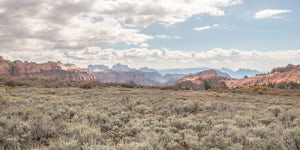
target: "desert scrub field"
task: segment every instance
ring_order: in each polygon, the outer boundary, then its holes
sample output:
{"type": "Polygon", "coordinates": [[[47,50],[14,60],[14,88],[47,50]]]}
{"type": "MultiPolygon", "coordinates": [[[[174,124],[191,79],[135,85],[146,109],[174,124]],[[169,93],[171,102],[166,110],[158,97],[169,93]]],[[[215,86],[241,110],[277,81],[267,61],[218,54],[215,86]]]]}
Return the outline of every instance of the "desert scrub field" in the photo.
{"type": "Polygon", "coordinates": [[[0,149],[51,149],[55,150],[98,149],[137,149],[154,150],[167,149],[171,150],[178,149],[228,149],[232,150],[247,149],[270,149],[287,150],[300,149],[300,97],[275,96],[267,95],[256,95],[229,93],[219,93],[203,91],[164,90],[145,88],[127,88],[114,86],[108,87],[87,89],[77,88],[57,88],[17,87],[8,90],[1,86],[0,91],[0,149]]]}

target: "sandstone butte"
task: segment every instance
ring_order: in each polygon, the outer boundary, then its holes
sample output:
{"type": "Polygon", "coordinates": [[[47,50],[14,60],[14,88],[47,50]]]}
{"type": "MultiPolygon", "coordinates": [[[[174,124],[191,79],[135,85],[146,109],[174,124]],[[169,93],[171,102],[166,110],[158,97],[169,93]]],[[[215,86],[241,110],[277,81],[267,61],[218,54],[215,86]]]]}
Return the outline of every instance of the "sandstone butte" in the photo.
{"type": "Polygon", "coordinates": [[[8,60],[2,59],[4,58],[0,56],[0,75],[3,76],[24,77],[34,77],[48,79],[70,80],[86,81],[90,81],[95,80],[94,74],[85,69],[81,69],[77,67],[74,67],[74,65],[57,63],[53,62],[42,63],[38,64],[39,63],[29,62],[25,61],[25,62],[18,60],[12,62],[8,60]]]}
{"type": "Polygon", "coordinates": [[[222,73],[216,70],[209,70],[187,76],[176,82],[176,83],[180,83],[185,85],[188,86],[193,86],[198,85],[203,86],[204,82],[208,82],[209,84],[216,85],[220,85],[223,83],[229,88],[244,87],[248,87],[258,85],[266,85],[270,84],[287,83],[291,82],[300,84],[300,65],[294,65],[290,64],[285,67],[280,67],[272,69],[271,73],[266,74],[262,74],[247,78],[247,77],[240,79],[236,79],[230,78],[228,74],[222,73]]]}

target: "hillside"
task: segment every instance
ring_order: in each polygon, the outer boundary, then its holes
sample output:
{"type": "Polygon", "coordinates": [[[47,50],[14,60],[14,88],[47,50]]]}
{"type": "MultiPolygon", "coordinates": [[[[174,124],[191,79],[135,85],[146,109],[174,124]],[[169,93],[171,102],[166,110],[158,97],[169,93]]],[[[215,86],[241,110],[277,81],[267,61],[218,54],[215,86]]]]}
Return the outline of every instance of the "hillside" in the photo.
{"type": "Polygon", "coordinates": [[[180,88],[188,89],[192,88],[193,89],[207,89],[205,90],[212,88],[226,88],[225,84],[224,84],[223,80],[229,79],[230,77],[228,74],[220,72],[221,71],[215,70],[207,70],[191,75],[187,76],[181,79],[176,82],[176,86],[180,86],[180,88]]]}
{"type": "MultiPolygon", "coordinates": [[[[244,77],[245,76],[251,77],[256,75],[257,74],[261,74],[260,72],[255,70],[249,69],[242,69],[244,68],[239,69],[236,71],[234,71],[228,68],[223,68],[219,69],[214,69],[221,72],[229,74],[232,78],[236,78],[239,79],[244,77]]],[[[203,71],[208,70],[212,70],[212,68],[202,67],[204,68],[184,68],[164,69],[160,69],[159,72],[164,75],[169,74],[186,74],[184,75],[194,74],[203,71]]]]}
{"type": "Polygon", "coordinates": [[[267,74],[258,75],[254,77],[249,78],[245,78],[237,80],[233,79],[224,81],[229,88],[242,87],[248,87],[258,85],[268,85],[272,84],[273,85],[285,83],[291,83],[289,82],[300,84],[300,65],[294,65],[290,64],[285,67],[280,67],[272,69],[271,73],[267,74]]]}
{"type": "Polygon", "coordinates": [[[98,81],[102,83],[133,83],[141,85],[159,86],[167,82],[164,77],[159,74],[155,72],[151,72],[147,73],[139,71],[120,71],[106,70],[108,71],[94,72],[94,73],[97,80],[98,81]]]}
{"type": "Polygon", "coordinates": [[[43,63],[39,64],[38,63],[30,62],[25,61],[25,62],[17,60],[12,62],[4,59],[0,56],[0,74],[1,76],[22,77],[27,77],[31,78],[33,77],[47,79],[71,80],[87,81],[91,81],[95,79],[94,75],[90,72],[89,71],[84,69],[80,69],[74,65],[72,64],[63,64],[59,62],[58,63],[52,62],[43,63]]]}
{"type": "Polygon", "coordinates": [[[172,85],[176,81],[182,78],[185,75],[161,75],[157,70],[150,68],[146,67],[138,68],[140,69],[130,68],[129,66],[121,64],[117,63],[119,64],[114,65],[110,68],[106,66],[102,65],[90,65],[89,64],[88,69],[95,74],[97,81],[104,83],[133,83],[141,85],[152,86],[172,85]]]}

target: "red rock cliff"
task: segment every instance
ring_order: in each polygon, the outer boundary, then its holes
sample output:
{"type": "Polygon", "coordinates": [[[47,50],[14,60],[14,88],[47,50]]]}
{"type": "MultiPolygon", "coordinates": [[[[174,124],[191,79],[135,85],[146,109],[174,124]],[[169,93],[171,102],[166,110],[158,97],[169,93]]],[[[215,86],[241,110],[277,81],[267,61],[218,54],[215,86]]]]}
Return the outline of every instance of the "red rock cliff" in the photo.
{"type": "Polygon", "coordinates": [[[88,81],[95,80],[94,74],[84,69],[63,70],[61,66],[60,67],[57,63],[51,62],[43,63],[39,64],[32,62],[26,62],[28,61],[23,62],[18,60],[12,62],[4,59],[0,55],[0,75],[5,76],[27,77],[35,77],[49,79],[53,79],[53,78],[61,80],[73,80],[88,81]]]}

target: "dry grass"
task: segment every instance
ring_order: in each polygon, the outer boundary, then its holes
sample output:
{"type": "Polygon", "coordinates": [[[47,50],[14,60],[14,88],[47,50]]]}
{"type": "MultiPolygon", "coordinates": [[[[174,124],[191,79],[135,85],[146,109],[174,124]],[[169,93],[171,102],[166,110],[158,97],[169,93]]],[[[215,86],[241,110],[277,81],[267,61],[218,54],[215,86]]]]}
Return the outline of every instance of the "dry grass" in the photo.
{"type": "Polygon", "coordinates": [[[205,91],[185,91],[165,90],[146,88],[127,88],[115,86],[111,87],[96,87],[90,89],[89,85],[85,85],[81,88],[70,87],[64,88],[55,88],[17,87],[7,90],[2,86],[0,90],[0,149],[102,149],[229,149],[300,149],[300,97],[283,97],[268,95],[261,95],[229,93],[220,93],[205,91]]]}
{"type": "Polygon", "coordinates": [[[292,89],[281,89],[276,87],[272,88],[267,86],[255,86],[251,87],[237,88],[231,89],[227,89],[223,91],[237,93],[259,94],[262,95],[269,95],[286,96],[300,96],[300,88],[292,89]]]}

